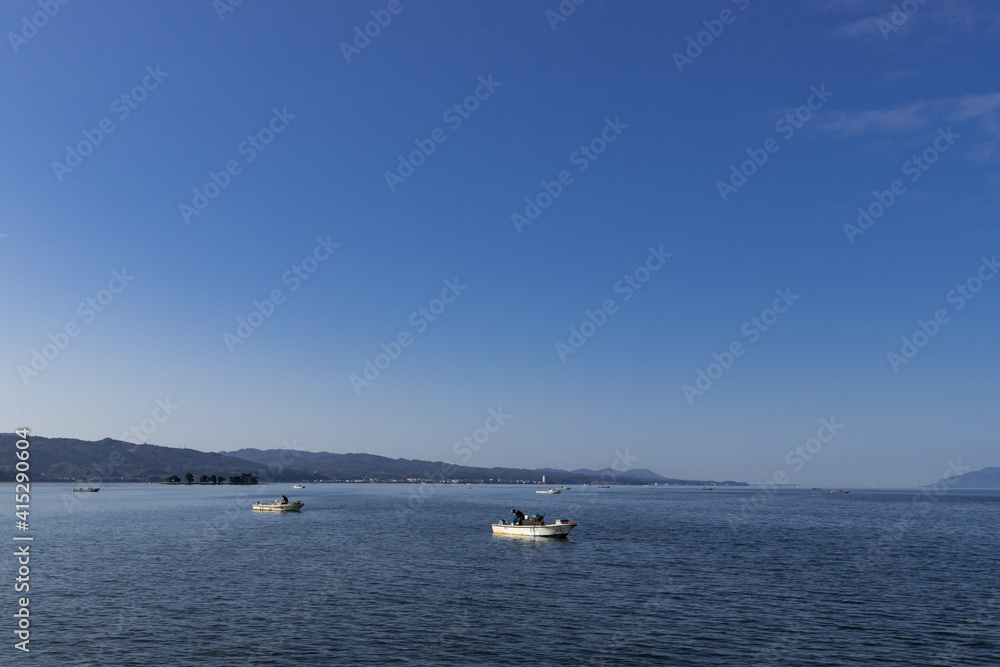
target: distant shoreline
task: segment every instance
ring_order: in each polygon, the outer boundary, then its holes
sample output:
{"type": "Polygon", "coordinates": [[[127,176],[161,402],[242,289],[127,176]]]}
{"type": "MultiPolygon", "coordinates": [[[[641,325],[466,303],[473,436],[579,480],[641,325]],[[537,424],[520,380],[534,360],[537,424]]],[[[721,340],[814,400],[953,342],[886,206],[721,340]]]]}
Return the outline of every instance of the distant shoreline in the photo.
{"type": "MultiPolygon", "coordinates": [[[[261,481],[256,484],[241,484],[201,482],[171,482],[140,480],[70,480],[66,479],[54,480],[34,480],[32,484],[96,484],[137,484],[175,486],[266,486],[301,484],[321,485],[338,484],[381,484],[422,485],[427,484],[460,486],[469,484],[487,486],[536,486],[547,487],[553,484],[534,481],[483,481],[477,480],[443,481],[429,479],[425,481],[397,480],[337,480],[261,481]]],[[[694,484],[681,484],[621,482],[605,482],[600,486],[625,487],[696,488],[704,485],[694,484]]],[[[758,488],[753,485],[739,483],[735,484],[719,484],[711,485],[717,488],[758,488]]],[[[579,488],[599,488],[596,484],[575,483],[579,488]]],[[[14,483],[11,479],[0,483],[14,483]]],[[[792,486],[786,488],[800,488],[792,486]]]]}

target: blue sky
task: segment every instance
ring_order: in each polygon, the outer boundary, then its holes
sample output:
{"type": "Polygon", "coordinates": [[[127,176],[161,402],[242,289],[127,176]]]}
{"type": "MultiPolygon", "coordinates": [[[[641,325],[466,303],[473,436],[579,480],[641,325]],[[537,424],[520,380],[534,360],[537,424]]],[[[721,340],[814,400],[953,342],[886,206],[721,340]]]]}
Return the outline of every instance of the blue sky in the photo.
{"type": "Polygon", "coordinates": [[[37,435],[129,439],[209,451],[281,447],[525,467],[604,468],[620,458],[672,477],[768,481],[780,470],[802,485],[911,485],[936,481],[953,461],[974,469],[996,464],[999,280],[992,280],[1000,247],[999,3],[957,0],[889,1],[835,0],[798,5],[754,0],[670,3],[531,2],[483,3],[368,2],[99,4],[15,1],[0,9],[7,44],[0,63],[3,98],[0,163],[0,305],[4,313],[0,397],[5,431],[27,424],[37,435]],[[493,430],[467,459],[456,455],[454,444],[488,425],[493,430]],[[498,428],[490,409],[509,415],[498,428]]]}

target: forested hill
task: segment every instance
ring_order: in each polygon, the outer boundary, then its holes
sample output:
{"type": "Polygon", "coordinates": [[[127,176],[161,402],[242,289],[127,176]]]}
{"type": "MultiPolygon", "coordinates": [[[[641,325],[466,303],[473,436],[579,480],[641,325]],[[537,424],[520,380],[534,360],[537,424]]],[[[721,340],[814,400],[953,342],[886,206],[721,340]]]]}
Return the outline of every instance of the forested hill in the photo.
{"type": "MultiPolygon", "coordinates": [[[[299,470],[285,469],[269,471],[265,465],[221,454],[203,452],[191,449],[132,443],[108,438],[98,441],[30,436],[30,475],[33,482],[86,480],[105,481],[142,481],[159,482],[174,474],[182,478],[189,472],[198,480],[202,475],[239,476],[245,472],[255,475],[262,481],[294,481],[325,478],[299,470]]],[[[14,434],[0,434],[0,481],[13,481],[15,472],[16,456],[15,442],[20,438],[14,434]]]]}
{"type": "MultiPolygon", "coordinates": [[[[451,481],[489,483],[542,483],[543,475],[547,484],[621,484],[720,485],[745,486],[742,482],[717,482],[709,480],[686,480],[667,478],[645,469],[617,470],[572,470],[468,467],[442,462],[391,458],[363,453],[341,454],[280,449],[269,450],[245,449],[229,452],[209,453],[191,449],[132,443],[108,438],[98,441],[30,436],[30,481],[118,481],[161,482],[172,476],[184,478],[189,472],[197,482],[202,476],[239,477],[246,472],[263,482],[335,481],[393,482],[421,481],[432,482],[451,481]]],[[[13,481],[15,472],[17,435],[0,433],[0,481],[13,481]]]]}
{"type": "Polygon", "coordinates": [[[988,467],[980,470],[970,472],[940,480],[937,484],[944,484],[947,488],[966,489],[1000,489],[1000,467],[988,467]]]}

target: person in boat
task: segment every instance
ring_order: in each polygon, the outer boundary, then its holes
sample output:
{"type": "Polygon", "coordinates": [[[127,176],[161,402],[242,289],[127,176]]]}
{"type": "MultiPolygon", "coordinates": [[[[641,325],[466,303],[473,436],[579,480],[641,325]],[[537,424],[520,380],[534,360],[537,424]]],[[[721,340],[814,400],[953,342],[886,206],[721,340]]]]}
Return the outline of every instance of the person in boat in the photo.
{"type": "Polygon", "coordinates": [[[289,502],[287,496],[283,495],[282,498],[281,504],[288,504],[289,502]]]}
{"type": "Polygon", "coordinates": [[[510,522],[513,525],[521,525],[525,518],[526,518],[524,513],[516,509],[512,509],[511,511],[514,516],[512,518],[510,522]]]}

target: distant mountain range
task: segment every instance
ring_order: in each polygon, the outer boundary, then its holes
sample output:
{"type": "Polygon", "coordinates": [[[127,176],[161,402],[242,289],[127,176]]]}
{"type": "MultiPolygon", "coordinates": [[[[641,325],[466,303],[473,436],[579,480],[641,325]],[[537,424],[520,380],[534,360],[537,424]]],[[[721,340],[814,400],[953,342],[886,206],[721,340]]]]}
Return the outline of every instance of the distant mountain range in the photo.
{"type": "Polygon", "coordinates": [[[396,459],[375,455],[359,453],[338,454],[323,452],[309,452],[287,449],[242,449],[230,452],[220,452],[226,456],[251,461],[270,470],[280,470],[293,467],[307,470],[309,479],[320,476],[339,481],[426,481],[459,480],[465,482],[491,482],[540,481],[542,473],[533,470],[512,468],[478,468],[421,460],[396,459]]]}
{"type": "MultiPolygon", "coordinates": [[[[418,460],[398,459],[359,453],[340,454],[282,449],[242,449],[230,452],[209,453],[191,449],[132,443],[108,438],[98,441],[30,436],[31,481],[125,481],[160,482],[172,475],[181,477],[190,472],[197,481],[202,475],[230,477],[248,473],[255,475],[263,482],[328,481],[427,481],[449,481],[489,483],[541,482],[543,476],[548,484],[623,484],[718,485],[747,486],[744,482],[700,480],[683,480],[664,477],[646,469],[634,469],[622,472],[608,468],[601,470],[580,469],[571,471],[552,469],[539,470],[501,467],[481,468],[418,460]]],[[[0,434],[0,481],[13,481],[17,462],[14,434],[0,434]]]]}
{"type": "Polygon", "coordinates": [[[945,484],[947,488],[966,489],[1000,489],[1000,467],[988,467],[983,469],[966,473],[940,480],[938,484],[945,484]]]}
{"type": "Polygon", "coordinates": [[[749,486],[747,482],[702,480],[687,480],[664,477],[650,470],[642,468],[638,469],[631,469],[625,472],[619,472],[611,468],[606,468],[602,470],[579,469],[568,472],[556,469],[542,469],[538,471],[547,474],[572,474],[590,477],[618,477],[632,481],[646,483],[655,482],[663,484],[676,485],[711,486],[749,486]]]}
{"type": "MultiPolygon", "coordinates": [[[[744,481],[687,480],[665,477],[647,469],[632,469],[622,472],[609,468],[598,470],[525,469],[500,467],[482,468],[419,460],[397,459],[362,453],[341,454],[283,449],[262,450],[249,448],[226,452],[211,453],[191,449],[132,443],[108,438],[98,441],[30,436],[30,481],[123,481],[160,482],[173,475],[183,478],[188,472],[197,480],[203,475],[229,477],[250,473],[265,482],[334,481],[428,482],[449,481],[488,483],[541,482],[544,474],[546,484],[657,484],[707,486],[749,486],[744,481]]],[[[941,480],[949,489],[1000,489],[1000,467],[989,467],[941,480]]],[[[14,481],[15,475],[17,435],[0,433],[0,481],[14,481]]]]}
{"type": "Polygon", "coordinates": [[[721,485],[746,486],[746,483],[729,481],[723,482],[666,478],[647,469],[632,469],[622,472],[607,468],[598,471],[585,469],[569,471],[557,469],[483,468],[459,466],[441,462],[390,458],[376,455],[352,453],[344,454],[306,452],[287,449],[275,449],[263,450],[247,448],[219,454],[251,461],[270,467],[291,466],[308,469],[341,480],[361,479],[366,477],[404,481],[408,479],[435,480],[458,480],[464,482],[496,482],[502,480],[508,482],[541,482],[543,474],[547,483],[557,484],[597,482],[618,483],[664,483],[674,485],[721,485]]]}

